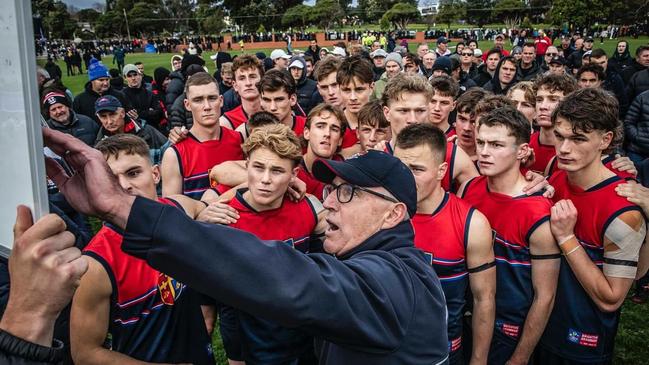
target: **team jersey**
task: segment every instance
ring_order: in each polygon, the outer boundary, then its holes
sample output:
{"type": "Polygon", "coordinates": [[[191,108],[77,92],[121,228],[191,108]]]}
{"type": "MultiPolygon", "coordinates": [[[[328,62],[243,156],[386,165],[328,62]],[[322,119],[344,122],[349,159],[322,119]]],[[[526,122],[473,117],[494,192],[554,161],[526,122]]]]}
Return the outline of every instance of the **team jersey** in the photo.
{"type": "Polygon", "coordinates": [[[449,352],[453,353],[461,349],[462,343],[462,324],[465,302],[465,296],[468,286],[468,275],[466,260],[466,250],[468,242],[469,226],[474,210],[469,204],[452,194],[446,192],[443,201],[433,214],[416,214],[412,220],[415,233],[414,245],[424,251],[426,258],[435,270],[440,280],[445,295],[448,314],[447,328],[449,343],[449,352]]]}
{"type": "MultiPolygon", "coordinates": [[[[569,360],[587,363],[601,363],[611,360],[620,313],[620,309],[614,312],[601,312],[574,275],[567,261],[562,257],[559,278],[554,307],[543,335],[540,344],[551,352],[569,360]]],[[[626,182],[622,178],[615,176],[607,179],[587,190],[582,189],[569,183],[566,172],[561,170],[555,173],[549,181],[556,190],[552,200],[570,199],[579,213],[574,231],[575,236],[591,260],[601,271],[604,261],[604,235],[609,224],[617,217],[627,211],[640,211],[640,208],[616,194],[615,187],[626,182]]]]}
{"type": "Polygon", "coordinates": [[[497,267],[496,312],[495,331],[494,335],[513,344],[517,342],[521,334],[526,317],[534,297],[531,270],[531,259],[529,245],[530,237],[536,229],[550,218],[551,201],[540,194],[530,196],[526,195],[515,197],[489,191],[487,177],[481,176],[473,179],[468,182],[463,193],[463,198],[486,216],[495,234],[494,243],[494,251],[497,267]]]}
{"type": "Polygon", "coordinates": [[[304,136],[303,135],[303,134],[306,122],[306,117],[302,116],[298,116],[294,115],[293,118],[293,123],[291,128],[298,137],[304,136]]]}
{"type": "Polygon", "coordinates": [[[445,132],[444,130],[444,133],[447,138],[449,138],[453,136],[457,135],[457,133],[455,128],[453,125],[449,125],[449,126],[445,132]]]}
{"type": "Polygon", "coordinates": [[[451,142],[447,142],[446,155],[445,161],[448,166],[446,173],[441,182],[442,188],[446,191],[455,191],[456,187],[454,186],[453,179],[455,164],[455,160],[457,149],[457,145],[451,142]]]}
{"type": "Polygon", "coordinates": [[[242,105],[240,105],[235,108],[223,114],[224,118],[230,123],[230,130],[234,130],[242,124],[246,123],[248,121],[249,117],[245,111],[242,105]]]}
{"type": "Polygon", "coordinates": [[[356,129],[352,129],[352,128],[348,126],[345,131],[341,147],[343,149],[351,147],[359,143],[359,141],[356,133],[356,129]]]}
{"type": "Polygon", "coordinates": [[[540,138],[540,132],[537,131],[532,134],[530,138],[530,146],[534,151],[535,162],[527,169],[544,174],[545,170],[549,163],[556,154],[555,146],[551,145],[546,145],[541,143],[540,138]]]}
{"type": "MultiPolygon", "coordinates": [[[[297,177],[301,180],[306,184],[306,193],[310,194],[314,196],[321,201],[323,200],[323,189],[326,184],[316,179],[313,175],[308,169],[303,159],[299,166],[297,177]]],[[[342,156],[338,155],[334,155],[332,159],[336,161],[341,161],[343,160],[342,156]]]]}
{"type": "Polygon", "coordinates": [[[190,133],[186,139],[172,146],[177,156],[180,172],[183,179],[183,194],[196,199],[200,199],[201,195],[210,187],[209,176],[209,170],[222,162],[234,160],[241,160],[244,158],[241,146],[242,140],[241,134],[237,132],[220,126],[220,138],[218,139],[200,142],[197,138],[190,133]]]}
{"type": "MultiPolygon", "coordinates": [[[[272,210],[258,212],[244,200],[243,195],[248,189],[238,189],[234,198],[228,204],[238,211],[240,218],[231,227],[240,229],[251,233],[263,240],[276,240],[281,241],[302,252],[309,252],[309,239],[318,222],[316,210],[309,199],[303,199],[298,202],[294,202],[289,199],[284,199],[280,207],[272,210]]],[[[312,338],[297,330],[283,327],[271,321],[255,317],[238,310],[244,360],[248,363],[259,364],[278,364],[291,363],[312,346],[312,338]]],[[[272,258],[259,258],[259,265],[272,265],[272,258]]]]}
{"type": "MultiPolygon", "coordinates": [[[[145,261],[125,253],[121,250],[122,234],[118,228],[105,224],[99,231],[84,250],[84,254],[93,258],[101,264],[108,275],[112,286],[112,294],[110,300],[109,344],[111,349],[142,361],[153,362],[176,363],[214,364],[210,338],[207,333],[201,310],[201,296],[180,282],[150,267],[145,261]]],[[[179,206],[169,199],[159,199],[162,203],[179,206]]]]}
{"type": "MultiPolygon", "coordinates": [[[[602,162],[607,169],[614,173],[619,177],[625,180],[636,180],[636,177],[632,174],[628,172],[624,171],[616,170],[618,169],[613,168],[612,164],[615,160],[615,155],[607,155],[602,158],[602,162]]],[[[548,172],[548,177],[552,176],[558,170],[557,163],[556,155],[551,161],[549,165],[548,172]]]]}

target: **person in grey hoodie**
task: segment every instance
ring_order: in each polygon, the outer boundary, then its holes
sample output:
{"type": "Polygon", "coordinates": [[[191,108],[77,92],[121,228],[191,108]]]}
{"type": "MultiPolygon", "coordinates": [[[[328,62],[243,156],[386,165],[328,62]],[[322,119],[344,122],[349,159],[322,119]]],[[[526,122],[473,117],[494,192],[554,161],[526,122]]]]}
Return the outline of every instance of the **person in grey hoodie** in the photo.
{"type": "Polygon", "coordinates": [[[317,83],[313,80],[307,78],[306,63],[303,57],[299,56],[293,56],[290,60],[288,69],[297,85],[297,93],[298,103],[306,115],[308,114],[315,105],[312,105],[312,100],[314,100],[314,94],[318,94],[317,87],[317,83]]]}

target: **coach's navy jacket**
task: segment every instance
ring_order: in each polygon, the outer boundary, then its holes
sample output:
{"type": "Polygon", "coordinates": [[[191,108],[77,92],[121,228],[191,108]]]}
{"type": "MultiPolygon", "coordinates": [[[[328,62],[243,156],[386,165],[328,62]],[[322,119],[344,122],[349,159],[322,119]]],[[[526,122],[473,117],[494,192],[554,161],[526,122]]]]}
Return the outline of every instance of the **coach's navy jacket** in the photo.
{"type": "Polygon", "coordinates": [[[223,226],[195,222],[178,209],[138,197],[134,202],[127,224],[122,248],[125,252],[147,260],[151,266],[200,291],[226,304],[256,316],[268,318],[286,327],[298,328],[316,337],[316,348],[321,364],[432,364],[445,363],[448,351],[445,299],[437,276],[420,251],[413,246],[414,233],[410,222],[405,222],[392,229],[378,232],[345,256],[337,258],[323,254],[303,254],[282,242],[262,242],[252,234],[223,226]]]}

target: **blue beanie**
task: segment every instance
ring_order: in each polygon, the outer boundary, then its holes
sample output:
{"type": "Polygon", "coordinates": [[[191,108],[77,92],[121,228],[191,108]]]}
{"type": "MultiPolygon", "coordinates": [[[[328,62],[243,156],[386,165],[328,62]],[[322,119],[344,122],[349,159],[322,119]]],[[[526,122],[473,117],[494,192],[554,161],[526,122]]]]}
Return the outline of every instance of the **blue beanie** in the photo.
{"type": "Polygon", "coordinates": [[[88,70],[89,82],[103,77],[110,77],[109,71],[101,62],[92,57],[89,63],[88,70]]]}

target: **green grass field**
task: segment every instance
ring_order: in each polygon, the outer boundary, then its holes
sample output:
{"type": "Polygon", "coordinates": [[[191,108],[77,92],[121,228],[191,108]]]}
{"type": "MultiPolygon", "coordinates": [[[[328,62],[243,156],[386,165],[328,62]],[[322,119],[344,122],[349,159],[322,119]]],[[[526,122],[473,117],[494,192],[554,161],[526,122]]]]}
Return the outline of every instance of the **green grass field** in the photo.
{"type": "MultiPolygon", "coordinates": [[[[614,364],[637,365],[649,363],[649,348],[645,342],[649,336],[649,304],[637,305],[627,300],[623,306],[620,324],[616,340],[614,364]]],[[[138,53],[127,55],[126,62],[130,64],[141,60],[145,65],[145,73],[152,76],[154,68],[161,67],[170,68],[171,54],[151,54],[138,53]]],[[[84,84],[89,80],[86,74],[69,77],[65,76],[65,65],[61,60],[59,64],[64,74],[62,82],[76,95],[82,91],[84,84]]],[[[223,349],[220,336],[216,330],[213,339],[213,344],[217,363],[225,365],[227,361],[223,349]]],[[[597,39],[593,48],[603,48],[610,56],[617,45],[617,40],[605,40],[604,44],[600,44],[597,39]]],[[[633,52],[638,45],[647,44],[649,37],[641,37],[640,39],[628,39],[633,52]]],[[[214,64],[208,59],[209,53],[205,56],[210,73],[214,71],[214,64]]],[[[103,58],[102,62],[111,69],[112,56],[103,58]]],[[[481,42],[481,49],[485,50],[492,46],[492,42],[481,42]]],[[[260,49],[253,52],[262,51],[269,55],[272,49],[260,49]]],[[[416,51],[416,44],[410,44],[410,50],[416,51]]],[[[39,58],[38,63],[42,66],[46,61],[39,58]]],[[[235,51],[231,54],[237,54],[241,52],[235,51]]],[[[449,44],[452,48],[454,43],[449,44]]]]}
{"type": "MultiPolygon", "coordinates": [[[[172,54],[154,54],[136,53],[134,54],[127,54],[126,63],[143,62],[145,66],[145,74],[153,76],[154,68],[161,67],[171,68],[170,61],[172,54]]],[[[58,63],[63,73],[62,82],[76,95],[83,91],[84,84],[88,81],[87,70],[84,69],[84,74],[69,77],[65,76],[66,72],[65,62],[59,61],[58,63]]],[[[601,45],[597,39],[593,48],[603,48],[611,56],[617,44],[617,40],[607,40],[601,45]]],[[[640,45],[647,44],[649,37],[641,37],[640,39],[628,39],[632,52],[640,45]]],[[[213,62],[208,57],[213,53],[208,53],[204,57],[210,73],[214,71],[215,67],[213,62]]],[[[112,63],[112,54],[102,59],[102,62],[109,68],[117,68],[112,63]]],[[[489,49],[494,43],[484,41],[480,43],[480,47],[483,51],[489,49]]],[[[249,52],[253,52],[264,51],[268,57],[272,49],[249,50],[249,52]]],[[[410,42],[409,48],[414,52],[417,46],[414,42],[410,42]]],[[[37,61],[42,66],[45,62],[44,58],[37,61]]],[[[234,51],[230,54],[239,54],[239,51],[234,51]]],[[[455,43],[451,43],[450,47],[454,48],[455,43]]],[[[434,42],[429,42],[430,46],[434,46],[434,42]]]]}

